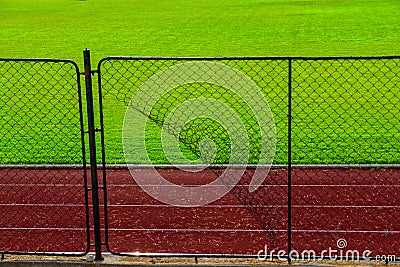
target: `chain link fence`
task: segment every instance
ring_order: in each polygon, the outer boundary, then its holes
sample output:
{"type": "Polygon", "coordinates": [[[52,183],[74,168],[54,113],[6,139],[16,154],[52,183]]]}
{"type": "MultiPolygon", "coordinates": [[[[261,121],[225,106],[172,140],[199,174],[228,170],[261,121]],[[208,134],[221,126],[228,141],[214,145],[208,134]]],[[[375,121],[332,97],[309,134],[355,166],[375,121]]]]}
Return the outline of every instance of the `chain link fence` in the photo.
{"type": "MultiPolygon", "coordinates": [[[[100,131],[102,150],[97,151],[103,162],[100,190],[105,192],[98,199],[92,194],[93,200],[104,204],[104,213],[98,214],[97,223],[105,226],[104,237],[99,228],[93,246],[89,219],[93,212],[88,206],[90,191],[97,186],[96,181],[88,188],[83,120],[81,91],[78,67],[73,62],[64,60],[40,60],[0,59],[0,165],[1,253],[39,253],[51,255],[83,255],[96,245],[96,259],[100,258],[102,245],[115,254],[131,255],[135,251],[145,252],[149,255],[256,255],[261,250],[264,255],[276,255],[280,249],[290,258],[362,258],[399,255],[399,229],[395,221],[399,217],[400,137],[400,57],[345,58],[175,58],[108,57],[99,62],[97,72],[84,65],[86,79],[98,72],[100,110],[93,116],[100,119],[100,128],[92,128],[92,134],[100,131]],[[164,180],[153,180],[153,168],[164,180]],[[118,169],[121,165],[128,165],[129,171],[118,169]],[[195,188],[202,188],[200,196],[195,188]]],[[[91,160],[95,158],[96,140],[91,140],[91,160]]]]}
{"type": "MultiPolygon", "coordinates": [[[[225,186],[232,188],[231,193],[237,198],[234,202],[246,207],[259,223],[258,228],[266,231],[253,246],[262,247],[266,244],[275,249],[284,249],[287,237],[285,233],[287,197],[287,172],[272,170],[270,175],[264,170],[264,183],[257,191],[249,192],[248,187],[251,183],[258,166],[272,164],[273,154],[267,154],[276,150],[275,160],[285,168],[287,160],[287,75],[288,63],[282,59],[269,61],[248,59],[242,60],[211,59],[206,61],[182,59],[118,59],[110,58],[102,61],[99,65],[104,117],[105,147],[106,163],[151,164],[169,164],[171,168],[178,168],[183,165],[209,165],[203,171],[207,176],[207,183],[220,177],[225,186]],[[138,135],[132,138],[139,143],[141,138],[148,140],[145,153],[141,153],[136,144],[119,139],[112,139],[113,131],[121,131],[125,120],[125,131],[137,131],[138,135]],[[143,137],[139,122],[141,116],[149,119],[144,126],[143,137]],[[129,120],[129,110],[137,113],[129,120]],[[108,151],[115,151],[117,147],[121,151],[113,154],[108,151]],[[235,169],[230,172],[226,171],[230,165],[235,169]],[[263,112],[262,108],[270,109],[270,113],[263,112]],[[267,99],[269,105],[264,105],[263,98],[267,99]],[[246,79],[249,75],[252,79],[250,84],[246,79]],[[241,128],[246,134],[240,134],[241,128]],[[109,116],[112,112],[114,119],[109,116]],[[264,153],[267,146],[268,153],[264,153]]],[[[115,227],[109,230],[111,250],[116,251],[112,244],[118,244],[123,237],[115,227]]],[[[176,212],[192,212],[191,218],[206,215],[201,209],[181,208],[176,212]]],[[[199,236],[205,240],[215,234],[201,232],[209,226],[198,224],[195,228],[200,232],[199,236]]],[[[109,213],[123,212],[118,205],[109,205],[109,213]]],[[[111,226],[115,226],[124,214],[108,219],[111,226]]],[[[141,228],[149,218],[144,218],[138,225],[131,225],[131,229],[141,228]]],[[[196,178],[188,178],[183,182],[190,186],[196,178]]],[[[112,204],[118,202],[109,193],[108,202],[112,204]]],[[[218,213],[225,208],[219,206],[212,211],[218,213]]],[[[212,252],[209,248],[204,248],[199,253],[212,252]]],[[[217,249],[215,253],[231,253],[217,249]]],[[[177,224],[172,216],[170,225],[177,224]]],[[[222,242],[228,243],[229,234],[222,242]]],[[[143,207],[149,203],[140,203],[143,207]]],[[[230,218],[234,221],[238,218],[230,218]]]]}
{"type": "MultiPolygon", "coordinates": [[[[398,230],[396,223],[399,201],[397,197],[400,155],[399,78],[399,59],[395,57],[383,58],[202,58],[134,58],[110,57],[99,62],[100,83],[104,117],[106,163],[154,164],[189,165],[204,164],[229,187],[234,183],[230,193],[254,216],[266,235],[259,240],[272,251],[285,250],[287,254],[293,250],[292,257],[302,257],[301,252],[313,250],[316,257],[329,257],[322,253],[329,248],[340,250],[342,254],[335,257],[354,258],[358,255],[345,255],[349,252],[370,250],[372,256],[398,252],[398,230]],[[246,137],[238,141],[248,145],[248,149],[235,148],[229,130],[232,125],[240,132],[239,122],[243,122],[246,137]],[[272,165],[257,191],[250,191],[256,167],[263,166],[272,165]],[[133,125],[139,134],[133,137],[128,146],[124,146],[123,136],[117,137],[112,131],[124,131],[123,122],[133,125]],[[245,164],[246,169],[239,182],[223,174],[227,166],[245,164]],[[262,116],[264,121],[273,121],[276,128],[260,123],[258,115],[264,111],[249,98],[262,102],[264,97],[273,116],[262,116]],[[148,119],[144,125],[134,124],[136,120],[127,121],[129,110],[148,119]],[[269,142],[275,142],[273,160],[269,162],[271,154],[262,154],[262,148],[269,142]],[[260,91],[256,92],[235,76],[248,76],[260,91]],[[145,154],[133,143],[142,142],[140,134],[145,140],[145,154]],[[175,144],[171,139],[178,140],[178,149],[168,148],[175,144]],[[238,89],[231,84],[232,80],[243,88],[238,89]],[[241,73],[231,72],[220,63],[241,73]],[[173,137],[169,140],[163,130],[173,137]],[[241,154],[235,159],[234,153],[241,154]],[[268,135],[274,131],[275,136],[268,135]]],[[[111,250],[121,237],[116,226],[119,215],[108,219],[112,229],[108,231],[111,250]]],[[[118,205],[110,205],[109,212],[117,215],[118,205]]],[[[194,216],[201,216],[201,211],[193,210],[194,216]]],[[[111,196],[108,203],[115,203],[111,196]]],[[[208,253],[206,248],[199,253],[208,253]]]]}
{"type": "Polygon", "coordinates": [[[300,251],[314,249],[319,253],[331,247],[341,252],[357,251],[361,256],[367,250],[372,251],[372,255],[399,255],[399,227],[395,220],[400,215],[399,208],[400,198],[398,194],[399,185],[400,141],[400,62],[399,58],[381,59],[364,59],[359,59],[293,60],[292,89],[292,125],[292,157],[293,163],[307,166],[294,169],[292,174],[293,218],[293,249],[300,251]],[[337,240],[345,240],[343,244],[336,244],[337,240]]]}
{"type": "Polygon", "coordinates": [[[0,59],[0,233],[0,251],[8,253],[37,253],[70,255],[85,254],[88,250],[88,230],[85,163],[84,152],[82,103],[77,65],[71,61],[57,60],[0,59]]]}

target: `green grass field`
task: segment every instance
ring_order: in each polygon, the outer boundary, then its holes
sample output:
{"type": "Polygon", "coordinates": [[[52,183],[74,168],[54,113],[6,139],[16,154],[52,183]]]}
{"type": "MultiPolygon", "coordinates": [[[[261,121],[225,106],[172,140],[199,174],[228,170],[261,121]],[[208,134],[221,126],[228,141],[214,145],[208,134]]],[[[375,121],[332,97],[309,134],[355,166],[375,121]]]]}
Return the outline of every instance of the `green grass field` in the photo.
{"type": "MultiPolygon", "coordinates": [[[[400,54],[400,16],[400,2],[396,0],[359,1],[310,1],[213,0],[189,1],[185,0],[133,1],[90,0],[82,1],[30,0],[0,0],[0,57],[70,58],[82,65],[82,49],[91,48],[93,67],[103,57],[111,55],[169,56],[330,56],[393,55],[400,54]]],[[[297,66],[302,71],[294,87],[294,124],[299,127],[293,132],[294,152],[293,157],[296,163],[396,163],[400,162],[399,83],[399,65],[397,61],[386,66],[374,62],[375,66],[354,67],[344,64],[350,71],[339,70],[343,77],[328,77],[335,66],[297,66]],[[367,75],[351,71],[368,68],[367,75]],[[379,80],[372,85],[367,81],[369,76],[379,80]]],[[[79,136],[66,141],[66,146],[61,142],[62,138],[54,128],[41,137],[41,144],[35,144],[35,135],[28,129],[10,126],[3,108],[0,134],[3,140],[10,140],[14,136],[20,136],[16,146],[9,142],[2,146],[0,163],[75,163],[80,161],[74,143],[79,141],[79,136]],[[61,143],[63,148],[50,154],[45,151],[61,143]],[[24,157],[25,153],[34,155],[30,161],[24,157]],[[31,144],[20,154],[24,143],[31,144]]],[[[285,131],[287,126],[285,78],[271,88],[264,87],[276,78],[266,73],[264,82],[258,73],[253,80],[263,88],[263,92],[270,104],[277,124],[277,163],[286,163],[287,139],[285,131]]],[[[121,144],[121,127],[126,104],[111,94],[105,98],[106,147],[108,163],[124,163],[121,144]]],[[[149,146],[152,161],[156,163],[166,163],[158,142],[149,146]]],[[[149,123],[148,134],[156,139],[160,136],[159,126],[149,123]]],[[[44,98],[33,95],[29,97],[31,107],[41,107],[44,98]]],[[[11,96],[2,92],[2,104],[7,103],[11,96]]],[[[39,118],[30,122],[38,129],[42,126],[39,118]]],[[[191,150],[183,149],[188,157],[194,157],[191,150]]],[[[17,113],[20,109],[17,105],[9,109],[17,113]]],[[[186,95],[196,95],[196,90],[192,89],[186,95]]],[[[124,90],[120,84],[111,90],[124,90]]],[[[39,113],[43,118],[46,112],[42,108],[39,113]]],[[[129,88],[129,94],[133,94],[135,88],[129,88]]],[[[38,112],[34,108],[23,112],[38,112]]],[[[285,77],[283,65],[281,75],[285,77]]],[[[135,78],[128,78],[133,84],[135,78]]],[[[245,72],[249,69],[238,67],[245,72]]],[[[72,122],[63,121],[67,126],[72,122]]],[[[4,86],[4,90],[13,90],[4,86]]]]}
{"type": "Polygon", "coordinates": [[[94,62],[107,55],[190,56],[268,56],[305,55],[310,56],[333,55],[384,55],[399,54],[400,10],[400,2],[396,0],[306,0],[302,1],[294,0],[189,0],[88,0],[84,1],[72,0],[61,1],[53,0],[0,0],[0,57],[54,57],[69,58],[82,63],[82,51],[85,47],[92,49],[94,62]]]}

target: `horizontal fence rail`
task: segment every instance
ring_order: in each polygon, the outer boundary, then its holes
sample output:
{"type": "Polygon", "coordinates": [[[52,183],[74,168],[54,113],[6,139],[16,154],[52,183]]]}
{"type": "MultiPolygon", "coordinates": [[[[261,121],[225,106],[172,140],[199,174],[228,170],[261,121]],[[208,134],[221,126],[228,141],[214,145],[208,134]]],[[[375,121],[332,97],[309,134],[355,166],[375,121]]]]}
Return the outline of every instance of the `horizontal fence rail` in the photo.
{"type": "Polygon", "coordinates": [[[95,71],[86,62],[83,74],[71,61],[32,61],[0,59],[2,146],[0,167],[2,192],[7,195],[0,205],[8,215],[1,220],[1,231],[38,231],[46,226],[56,229],[79,229],[70,240],[55,241],[51,238],[72,237],[67,231],[31,240],[29,247],[20,239],[0,239],[0,252],[51,252],[63,248],[62,244],[79,242],[80,253],[87,253],[92,245],[96,251],[96,259],[101,259],[101,246],[116,255],[141,256],[182,256],[239,257],[301,259],[399,259],[400,230],[396,221],[399,216],[400,140],[400,56],[383,57],[258,57],[211,58],[143,57],[108,57],[100,60],[95,71]],[[37,189],[45,184],[62,195],[56,201],[34,202],[35,197],[42,198],[37,189]],[[47,176],[59,175],[52,178],[34,178],[36,166],[44,166],[47,176]],[[81,99],[79,74],[86,76],[86,98],[81,99]],[[91,105],[92,101],[99,101],[92,114],[81,111],[83,103],[91,105]],[[89,146],[85,143],[83,124],[84,119],[89,121],[89,146]],[[92,94],[91,77],[96,76],[98,83],[98,96],[92,94]],[[22,212],[31,217],[29,223],[10,215],[22,212]],[[40,219],[34,214],[39,208],[53,210],[40,219]],[[87,173],[86,166],[86,151],[90,151],[91,172],[87,173]],[[64,209],[73,206],[77,208],[61,215],[52,208],[64,209]],[[65,220],[63,216],[70,216],[77,220],[65,220]],[[66,227],[65,222],[75,223],[66,227]]]}

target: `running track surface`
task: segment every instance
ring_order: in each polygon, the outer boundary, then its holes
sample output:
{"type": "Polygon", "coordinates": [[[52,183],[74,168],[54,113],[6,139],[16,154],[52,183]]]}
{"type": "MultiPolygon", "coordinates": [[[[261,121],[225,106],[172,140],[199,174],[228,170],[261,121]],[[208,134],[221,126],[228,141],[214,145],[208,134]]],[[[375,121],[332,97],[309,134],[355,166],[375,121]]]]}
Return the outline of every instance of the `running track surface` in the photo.
{"type": "MultiPolygon", "coordinates": [[[[244,189],[239,196],[229,193],[215,202],[196,208],[173,207],[160,202],[147,195],[135,182],[128,169],[107,169],[108,237],[103,229],[103,238],[108,244],[107,248],[114,252],[131,253],[138,252],[157,253],[212,254],[248,254],[255,255],[266,248],[268,254],[287,249],[287,232],[288,224],[287,169],[272,169],[261,187],[253,194],[244,189]],[[254,197],[253,213],[240,202],[254,197]],[[252,214],[260,215],[268,226],[269,231],[265,231],[252,214]]],[[[292,249],[297,251],[314,250],[319,254],[324,250],[336,250],[338,255],[353,250],[363,251],[370,250],[373,255],[400,255],[400,225],[398,221],[400,213],[400,168],[379,169],[345,168],[295,168],[292,173],[292,249]],[[340,238],[345,240],[344,246],[336,244],[340,238]]],[[[87,232],[84,182],[82,170],[75,168],[50,168],[44,169],[22,168],[1,168],[0,173],[0,251],[35,252],[86,252],[88,237],[93,241],[92,216],[89,216],[89,233],[87,232]]],[[[216,179],[215,173],[209,170],[195,173],[160,168],[160,173],[171,182],[186,186],[196,186],[206,184],[216,179]]],[[[103,207],[101,213],[103,228],[105,223],[103,207]]],[[[135,170],[132,175],[140,175],[141,170],[135,170]]],[[[89,190],[89,212],[91,195],[89,190]]]]}

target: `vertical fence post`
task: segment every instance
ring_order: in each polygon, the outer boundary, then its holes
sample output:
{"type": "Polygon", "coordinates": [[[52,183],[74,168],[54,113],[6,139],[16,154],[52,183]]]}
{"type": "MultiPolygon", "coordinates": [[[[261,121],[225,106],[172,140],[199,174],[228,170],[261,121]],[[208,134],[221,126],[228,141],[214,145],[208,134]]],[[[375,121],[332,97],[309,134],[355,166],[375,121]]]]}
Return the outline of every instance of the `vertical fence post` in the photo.
{"type": "Polygon", "coordinates": [[[93,213],[94,235],[95,260],[103,260],[101,249],[102,244],[101,240],[100,217],[99,198],[98,191],[99,188],[98,183],[97,169],[96,148],[95,129],[94,116],[94,112],[92,82],[91,74],[92,74],[90,58],[90,51],[87,49],[83,51],[84,59],[85,76],[86,94],[87,108],[88,130],[89,135],[90,157],[91,176],[92,186],[92,201],[93,213]]]}
{"type": "Polygon", "coordinates": [[[287,213],[288,221],[288,230],[287,228],[288,236],[287,243],[288,255],[288,259],[289,265],[291,262],[291,256],[290,258],[292,247],[292,185],[292,156],[292,59],[289,58],[288,61],[288,156],[287,154],[288,162],[288,215],[287,213]]]}

